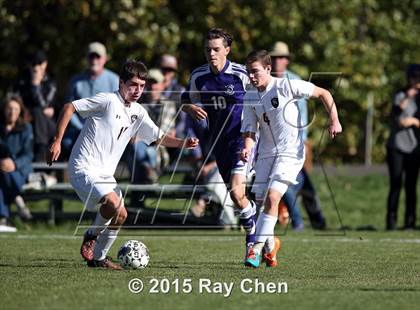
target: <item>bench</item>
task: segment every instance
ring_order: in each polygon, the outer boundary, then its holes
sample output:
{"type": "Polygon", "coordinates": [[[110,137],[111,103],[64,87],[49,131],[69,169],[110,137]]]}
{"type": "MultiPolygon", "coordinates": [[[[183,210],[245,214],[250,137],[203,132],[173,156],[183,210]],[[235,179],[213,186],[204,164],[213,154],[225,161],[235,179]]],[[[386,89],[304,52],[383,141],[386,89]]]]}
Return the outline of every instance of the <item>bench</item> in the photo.
{"type": "MultiPolygon", "coordinates": [[[[198,185],[158,184],[141,184],[119,183],[118,184],[122,191],[124,196],[133,191],[138,191],[144,194],[144,199],[151,198],[157,201],[163,198],[170,199],[184,199],[186,200],[183,212],[175,212],[159,210],[159,203],[153,208],[140,208],[137,206],[127,205],[128,211],[132,213],[141,214],[144,221],[150,220],[151,225],[161,222],[180,224],[213,225],[215,224],[215,219],[201,218],[199,219],[188,216],[188,210],[193,204],[193,200],[206,192],[205,187],[198,185]]],[[[34,188],[27,184],[24,186],[22,196],[27,201],[49,200],[48,213],[35,213],[34,216],[39,219],[46,219],[49,223],[54,225],[58,219],[77,219],[81,217],[81,212],[65,212],[63,209],[63,200],[73,200],[80,201],[80,200],[69,182],[63,182],[64,171],[67,167],[67,163],[55,163],[51,166],[41,163],[33,163],[33,167],[35,171],[55,171],[59,172],[59,178],[60,182],[47,187],[34,188]]],[[[221,206],[219,202],[214,201],[209,201],[209,204],[221,206]]],[[[189,171],[185,165],[180,167],[183,172],[189,171]]],[[[92,217],[95,214],[82,214],[86,218],[92,217]]],[[[168,169],[165,173],[170,173],[174,170],[168,169]]]]}

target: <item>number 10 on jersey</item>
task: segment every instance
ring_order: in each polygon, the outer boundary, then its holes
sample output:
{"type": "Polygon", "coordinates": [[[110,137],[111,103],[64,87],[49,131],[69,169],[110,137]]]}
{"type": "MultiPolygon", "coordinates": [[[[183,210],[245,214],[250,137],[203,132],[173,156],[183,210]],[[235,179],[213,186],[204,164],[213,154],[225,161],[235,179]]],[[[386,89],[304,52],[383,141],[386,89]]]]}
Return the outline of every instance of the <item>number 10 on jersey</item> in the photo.
{"type": "Polygon", "coordinates": [[[216,110],[221,109],[225,109],[226,107],[226,101],[225,97],[221,96],[215,96],[211,97],[211,100],[214,105],[214,109],[216,110]]]}

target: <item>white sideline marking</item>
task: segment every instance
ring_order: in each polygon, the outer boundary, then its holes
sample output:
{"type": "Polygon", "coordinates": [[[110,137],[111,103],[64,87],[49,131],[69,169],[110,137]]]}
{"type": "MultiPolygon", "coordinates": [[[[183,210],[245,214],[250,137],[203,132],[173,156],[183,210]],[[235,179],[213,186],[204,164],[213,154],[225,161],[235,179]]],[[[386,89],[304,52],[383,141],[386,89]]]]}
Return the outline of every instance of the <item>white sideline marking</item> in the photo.
{"type": "MultiPolygon", "coordinates": [[[[405,239],[397,238],[366,239],[360,240],[359,237],[348,238],[337,237],[339,238],[323,237],[317,236],[312,239],[304,238],[297,238],[293,237],[289,238],[287,236],[282,238],[288,242],[296,242],[309,243],[326,242],[349,243],[374,242],[388,242],[397,243],[420,244],[420,239],[414,238],[409,238],[405,239]]],[[[231,236],[222,236],[218,235],[214,236],[209,235],[207,236],[181,235],[172,236],[163,234],[161,235],[129,235],[121,234],[120,237],[125,238],[133,238],[133,239],[141,237],[143,239],[158,239],[163,238],[173,240],[179,240],[179,238],[199,239],[201,241],[209,241],[213,242],[228,241],[232,241],[243,238],[243,235],[231,236]]],[[[78,236],[60,234],[38,235],[6,233],[7,234],[0,234],[0,239],[8,239],[12,238],[23,239],[43,239],[74,240],[82,239],[82,235],[76,235],[78,236]]]]}

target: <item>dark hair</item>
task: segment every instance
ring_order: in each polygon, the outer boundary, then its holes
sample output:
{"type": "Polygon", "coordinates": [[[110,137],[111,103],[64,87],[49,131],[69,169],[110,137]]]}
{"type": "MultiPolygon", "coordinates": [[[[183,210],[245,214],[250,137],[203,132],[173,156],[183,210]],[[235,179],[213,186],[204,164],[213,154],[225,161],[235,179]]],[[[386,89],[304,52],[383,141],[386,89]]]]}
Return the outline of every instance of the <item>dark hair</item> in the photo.
{"type": "Polygon", "coordinates": [[[30,121],[30,117],[27,110],[24,105],[23,100],[21,96],[17,94],[8,94],[4,100],[3,101],[1,107],[0,120],[2,124],[5,124],[5,112],[6,106],[9,102],[14,101],[18,103],[20,107],[21,111],[20,112],[19,117],[16,123],[16,126],[20,126],[30,121]]]}
{"type": "Polygon", "coordinates": [[[420,64],[410,64],[407,69],[406,73],[407,77],[408,80],[412,80],[416,83],[420,83],[420,64]]]}
{"type": "Polygon", "coordinates": [[[267,67],[267,66],[272,64],[271,57],[268,52],[267,50],[255,50],[248,54],[248,55],[246,59],[246,64],[250,64],[255,62],[259,62],[264,66],[262,67],[267,67]]]}
{"type": "Polygon", "coordinates": [[[41,64],[46,61],[47,61],[47,57],[46,53],[43,50],[39,50],[37,51],[31,55],[29,57],[28,61],[31,66],[35,66],[41,64]]]}
{"type": "Polygon", "coordinates": [[[139,79],[146,80],[148,71],[146,66],[143,62],[136,60],[127,60],[123,65],[120,72],[120,78],[124,83],[134,77],[138,77],[139,79]]]}
{"type": "Polygon", "coordinates": [[[207,34],[206,38],[206,42],[207,41],[215,39],[222,38],[224,47],[229,47],[231,46],[234,39],[233,36],[224,30],[220,28],[212,28],[212,30],[211,28],[207,34]]]}

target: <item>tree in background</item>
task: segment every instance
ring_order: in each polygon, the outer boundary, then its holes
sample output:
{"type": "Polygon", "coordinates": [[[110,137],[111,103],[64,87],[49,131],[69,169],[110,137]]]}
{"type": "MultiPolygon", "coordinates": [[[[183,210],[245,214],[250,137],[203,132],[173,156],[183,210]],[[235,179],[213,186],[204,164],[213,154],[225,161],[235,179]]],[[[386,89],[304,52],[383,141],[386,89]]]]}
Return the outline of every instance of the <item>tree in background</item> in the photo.
{"type": "MultiPolygon", "coordinates": [[[[0,95],[4,94],[23,66],[27,55],[40,47],[48,51],[51,71],[57,80],[61,97],[70,76],[82,69],[87,44],[96,39],[106,44],[112,58],[109,64],[111,68],[118,71],[118,64],[128,57],[138,57],[150,65],[165,51],[179,56],[183,78],[187,77],[190,69],[205,62],[202,47],[203,36],[210,27],[224,27],[236,36],[233,59],[241,63],[249,51],[255,48],[270,48],[275,41],[281,40],[288,43],[293,53],[292,69],[307,80],[312,72],[342,72],[341,78],[332,77],[319,81],[332,89],[338,102],[343,121],[344,134],[333,146],[321,144],[322,148],[327,147],[332,160],[361,161],[364,153],[364,125],[367,108],[367,96],[369,92],[373,93],[375,106],[373,140],[373,159],[381,162],[385,155],[385,142],[388,135],[388,119],[393,91],[403,85],[407,63],[420,62],[420,42],[417,37],[420,30],[418,19],[420,11],[420,1],[410,0],[397,1],[363,0],[312,1],[308,0],[285,1],[215,0],[122,0],[118,1],[82,0],[30,0],[22,1],[0,0],[0,38],[2,45],[0,52],[0,95]]],[[[323,112],[315,110],[317,118],[310,132],[315,142],[320,140],[325,117],[323,112]]]]}

